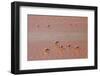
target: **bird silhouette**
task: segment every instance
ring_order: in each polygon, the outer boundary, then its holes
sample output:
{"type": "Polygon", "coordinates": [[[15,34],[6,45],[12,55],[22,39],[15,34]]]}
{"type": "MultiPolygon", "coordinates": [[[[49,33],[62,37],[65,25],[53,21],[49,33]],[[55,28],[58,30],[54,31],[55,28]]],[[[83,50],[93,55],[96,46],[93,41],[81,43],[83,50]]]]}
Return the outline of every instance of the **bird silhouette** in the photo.
{"type": "Polygon", "coordinates": [[[44,50],[45,54],[49,54],[50,49],[46,48],[44,50]]]}

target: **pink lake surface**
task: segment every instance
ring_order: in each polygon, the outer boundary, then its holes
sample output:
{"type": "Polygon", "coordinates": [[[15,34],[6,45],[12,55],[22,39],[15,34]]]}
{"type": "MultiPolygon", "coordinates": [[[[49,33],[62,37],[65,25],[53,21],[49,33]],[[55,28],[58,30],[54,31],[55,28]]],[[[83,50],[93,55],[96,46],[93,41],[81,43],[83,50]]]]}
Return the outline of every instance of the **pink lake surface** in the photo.
{"type": "Polygon", "coordinates": [[[28,49],[27,53],[28,55],[27,59],[28,61],[37,60],[47,60],[64,59],[75,59],[84,58],[88,58],[88,40],[87,42],[88,36],[87,38],[88,34],[88,29],[87,31],[88,23],[88,18],[86,17],[69,16],[54,16],[38,15],[28,15],[28,49]],[[57,43],[56,45],[56,41],[59,41],[58,45],[57,43]],[[46,51],[46,49],[49,49],[49,51],[46,51]]]}

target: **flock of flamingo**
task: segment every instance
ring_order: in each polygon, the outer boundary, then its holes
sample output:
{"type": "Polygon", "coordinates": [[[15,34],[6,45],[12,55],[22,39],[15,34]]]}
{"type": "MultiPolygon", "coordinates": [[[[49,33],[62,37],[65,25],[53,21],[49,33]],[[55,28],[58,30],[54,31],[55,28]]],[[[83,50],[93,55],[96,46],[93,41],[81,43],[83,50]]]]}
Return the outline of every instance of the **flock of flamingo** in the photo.
{"type": "MultiPolygon", "coordinates": [[[[56,41],[55,43],[55,47],[56,46],[61,49],[74,48],[75,49],[79,49],[80,47],[78,45],[74,47],[70,44],[69,44],[65,46],[61,45],[59,41],[56,41]]],[[[47,48],[44,48],[44,52],[45,54],[49,54],[51,49],[47,48]]],[[[61,51],[63,50],[59,50],[61,51]]],[[[70,50],[69,49],[69,51],[70,51],[70,50]]]]}
{"type": "MultiPolygon", "coordinates": [[[[61,49],[72,48],[79,49],[80,47],[78,45],[74,47],[70,44],[69,44],[64,47],[65,46],[61,45],[59,41],[55,41],[54,45],[55,43],[55,47],[56,46],[61,49]]],[[[44,54],[49,54],[51,50],[50,48],[44,48],[43,52],[44,50],[44,54]]],[[[52,25],[47,25],[48,28],[52,27],[50,26],[52,25]]],[[[37,28],[41,27],[39,26],[41,25],[37,25],[37,28]]],[[[61,50],[60,49],[60,51],[61,51],[61,50]]],[[[70,50],[69,49],[69,51],[70,51],[70,50]]]]}

